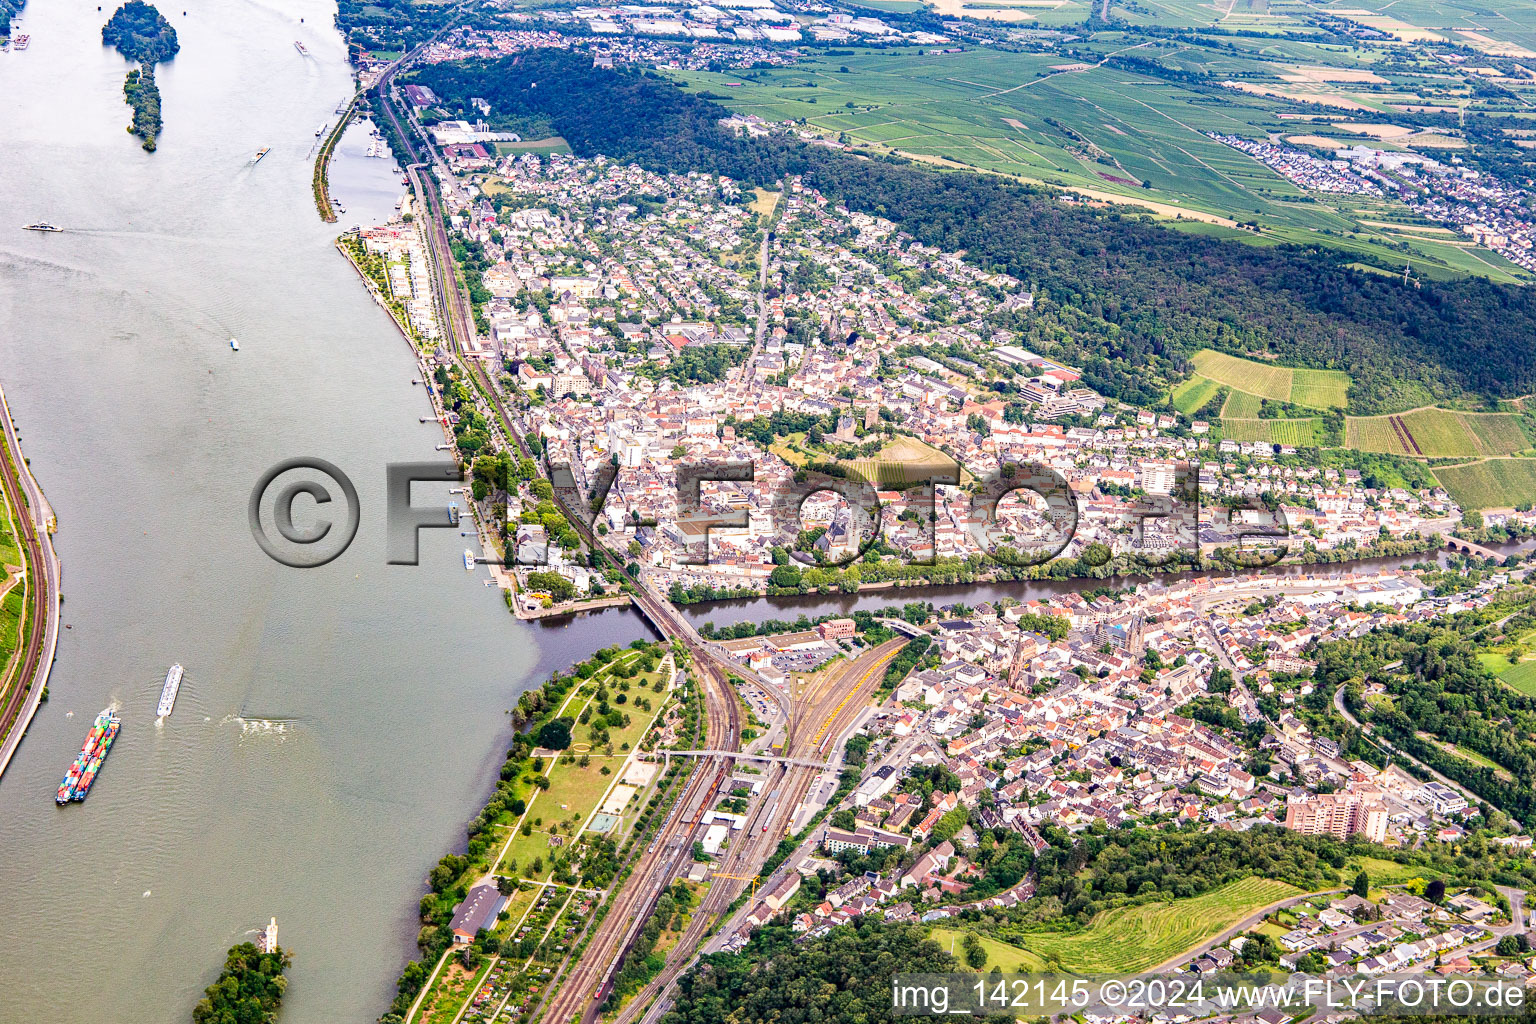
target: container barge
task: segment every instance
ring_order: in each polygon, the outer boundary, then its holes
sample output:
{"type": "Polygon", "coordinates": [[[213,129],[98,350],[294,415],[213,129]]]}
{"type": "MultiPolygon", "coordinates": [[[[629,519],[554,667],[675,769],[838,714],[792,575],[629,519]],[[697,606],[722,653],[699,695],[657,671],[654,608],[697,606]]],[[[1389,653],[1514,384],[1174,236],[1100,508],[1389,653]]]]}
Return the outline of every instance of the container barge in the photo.
{"type": "Polygon", "coordinates": [[[114,741],[120,726],[120,719],[116,711],[109,707],[99,714],[79,754],[61,783],[56,796],[56,803],[62,805],[72,801],[84,801],[102,764],[114,741]]]}

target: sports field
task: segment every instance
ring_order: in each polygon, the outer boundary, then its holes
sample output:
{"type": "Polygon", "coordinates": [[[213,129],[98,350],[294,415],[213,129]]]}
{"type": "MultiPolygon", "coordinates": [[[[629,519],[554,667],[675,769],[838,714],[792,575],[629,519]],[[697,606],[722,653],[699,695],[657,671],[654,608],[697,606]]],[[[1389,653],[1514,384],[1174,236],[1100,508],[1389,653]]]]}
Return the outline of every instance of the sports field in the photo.
{"type": "Polygon", "coordinates": [[[1526,502],[1536,501],[1536,459],[1496,458],[1463,465],[1435,468],[1435,475],[1461,507],[1471,509],[1503,508],[1526,502]]]}
{"type": "Polygon", "coordinates": [[[1393,415],[1370,417],[1349,417],[1346,424],[1346,444],[1356,449],[1414,457],[1449,458],[1508,455],[1531,447],[1518,414],[1505,413],[1469,413],[1431,407],[1393,415]]]}
{"type": "Polygon", "coordinates": [[[996,962],[1009,970],[1007,956],[1022,964],[1030,954],[1050,965],[1059,965],[1061,969],[1094,973],[1132,973],[1164,962],[1231,926],[1261,907],[1300,893],[1294,886],[1270,879],[1249,878],[1227,884],[1201,896],[1164,903],[1153,903],[1105,911],[1094,917],[1086,929],[1074,933],[1046,932],[1027,933],[1019,945],[1000,943],[988,947],[989,963],[996,962]]]}

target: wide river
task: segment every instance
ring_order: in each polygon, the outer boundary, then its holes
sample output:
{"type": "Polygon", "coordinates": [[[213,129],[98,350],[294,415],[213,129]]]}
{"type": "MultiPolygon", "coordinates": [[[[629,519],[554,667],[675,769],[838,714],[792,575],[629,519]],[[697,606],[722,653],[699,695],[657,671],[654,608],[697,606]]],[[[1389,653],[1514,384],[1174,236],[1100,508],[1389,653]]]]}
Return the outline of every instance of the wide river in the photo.
{"type": "MultiPolygon", "coordinates": [[[[351,89],[329,2],[206,0],[164,11],[179,31],[183,52],[159,72],[166,126],[154,155],[125,132],[124,60],[99,44],[106,11],[32,0],[20,21],[30,49],[0,54],[4,147],[0,162],[0,372],[34,470],[57,512],[66,604],[49,697],[0,785],[0,1024],[183,1021],[222,963],[223,950],[275,915],[295,956],[284,1021],[367,1024],[387,1006],[400,965],[414,952],[417,902],[432,863],[463,844],[463,828],[492,789],[508,727],[503,713],[530,684],[605,645],[649,635],[631,611],[528,627],[508,615],[500,593],[463,569],[456,531],[424,531],[419,567],[385,566],[381,495],[387,461],[433,459],[439,441],[408,349],[332,245],[338,228],[318,221],[309,190],[314,133],[351,89]],[[276,460],[320,455],[349,473],[361,491],[362,527],[348,552],[319,570],[284,569],[261,554],[247,530],[245,506],[254,480],[276,460]],[[52,795],[98,710],[120,706],[123,730],[88,802],[58,809],[52,795]],[[188,671],[174,715],[158,728],[153,713],[165,668],[179,660],[188,671]],[[20,229],[41,218],[66,228],[54,235],[20,229]]],[[[1039,596],[1097,584],[1079,582],[708,605],[688,611],[697,622],[818,614],[916,600],[950,601],[1039,596]]],[[[392,163],[366,157],[366,127],[346,137],[333,175],[345,225],[387,218],[400,191],[392,163]]]]}
{"type": "MultiPolygon", "coordinates": [[[[166,126],[155,154],[125,132],[124,60],[101,45],[100,28],[113,7],[31,0],[20,21],[31,47],[0,54],[4,142],[0,165],[0,372],[34,470],[58,514],[65,622],[47,701],[0,785],[0,1023],[185,1021],[230,947],[274,914],[295,957],[284,1021],[367,1024],[386,1008],[417,929],[416,906],[432,863],[464,843],[463,828],[493,787],[509,709],[526,686],[604,644],[647,635],[633,614],[610,615],[542,628],[518,623],[481,573],[465,573],[457,531],[424,531],[420,567],[385,566],[382,495],[386,462],[442,458],[409,350],[332,245],[338,227],[319,222],[310,196],[310,149],[351,85],[329,2],[200,0],[161,8],[179,31],[182,53],[159,71],[166,126]],[[277,459],[320,455],[352,475],[362,496],[363,524],[348,553],[320,570],[285,569],[262,556],[247,530],[245,504],[256,477],[277,459]],[[57,808],[52,795],[98,711],[111,702],[122,708],[122,733],[87,803],[57,808]],[[153,712],[166,666],[179,660],[188,672],[174,715],[159,729],[153,712]],[[42,218],[67,229],[55,235],[20,230],[42,218]]],[[[367,137],[355,128],[344,146],[335,184],[350,223],[389,215],[400,189],[391,163],[362,156],[367,137]]]]}

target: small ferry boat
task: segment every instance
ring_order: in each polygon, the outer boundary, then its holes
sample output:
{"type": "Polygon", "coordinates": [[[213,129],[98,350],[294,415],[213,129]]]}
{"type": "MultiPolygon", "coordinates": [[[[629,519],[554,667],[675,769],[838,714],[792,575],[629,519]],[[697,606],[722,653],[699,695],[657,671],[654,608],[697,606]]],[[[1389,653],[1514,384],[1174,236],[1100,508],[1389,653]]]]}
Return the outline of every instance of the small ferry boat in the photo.
{"type": "Polygon", "coordinates": [[[464,566],[467,571],[472,571],[475,566],[475,558],[471,549],[466,548],[464,552],[464,566]]]}
{"type": "Polygon", "coordinates": [[[11,43],[12,50],[25,50],[29,46],[30,40],[30,36],[26,34],[18,34],[12,38],[11,43]]]}
{"type": "Polygon", "coordinates": [[[323,135],[328,125],[328,122],[322,122],[317,128],[314,133],[317,138],[323,135]]]}
{"type": "Polygon", "coordinates": [[[61,232],[63,229],[49,222],[43,221],[39,221],[25,226],[25,230],[44,232],[61,232]]]}
{"type": "Polygon", "coordinates": [[[309,52],[302,42],[297,40],[293,42],[296,49],[302,56],[308,56],[309,52]]]}
{"type": "Polygon", "coordinates": [[[263,147],[256,152],[252,161],[253,164],[257,163],[270,151],[270,147],[263,147]]]}

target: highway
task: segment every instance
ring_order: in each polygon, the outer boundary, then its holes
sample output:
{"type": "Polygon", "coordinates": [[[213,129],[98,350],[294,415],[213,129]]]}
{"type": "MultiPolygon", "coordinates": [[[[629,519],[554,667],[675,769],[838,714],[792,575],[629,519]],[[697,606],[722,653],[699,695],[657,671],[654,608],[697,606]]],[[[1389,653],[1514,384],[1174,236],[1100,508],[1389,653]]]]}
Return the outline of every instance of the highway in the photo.
{"type": "Polygon", "coordinates": [[[13,663],[13,674],[8,677],[0,712],[0,775],[6,769],[40,704],[57,647],[60,600],[61,569],[48,532],[53,513],[26,464],[4,394],[0,390],[0,424],[3,428],[7,456],[0,463],[4,489],[14,508],[28,572],[26,585],[32,626],[25,649],[13,663]]]}

